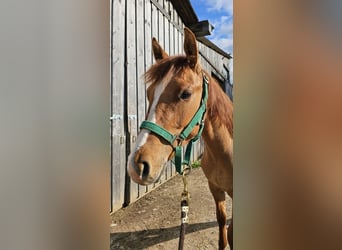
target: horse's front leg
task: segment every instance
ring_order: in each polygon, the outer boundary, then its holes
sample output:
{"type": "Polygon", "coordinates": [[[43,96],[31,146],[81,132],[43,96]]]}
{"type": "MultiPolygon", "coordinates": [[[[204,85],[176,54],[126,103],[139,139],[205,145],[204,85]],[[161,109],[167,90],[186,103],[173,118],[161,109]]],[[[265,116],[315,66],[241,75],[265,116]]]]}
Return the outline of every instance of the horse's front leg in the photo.
{"type": "Polygon", "coordinates": [[[228,228],[228,233],[227,233],[229,245],[231,250],[233,250],[233,218],[232,218],[228,228]]]}
{"type": "Polygon", "coordinates": [[[227,246],[227,237],[226,218],[225,197],[225,192],[215,186],[211,183],[209,181],[209,187],[212,194],[214,198],[216,206],[216,211],[217,221],[219,225],[219,249],[222,250],[227,246]]]}

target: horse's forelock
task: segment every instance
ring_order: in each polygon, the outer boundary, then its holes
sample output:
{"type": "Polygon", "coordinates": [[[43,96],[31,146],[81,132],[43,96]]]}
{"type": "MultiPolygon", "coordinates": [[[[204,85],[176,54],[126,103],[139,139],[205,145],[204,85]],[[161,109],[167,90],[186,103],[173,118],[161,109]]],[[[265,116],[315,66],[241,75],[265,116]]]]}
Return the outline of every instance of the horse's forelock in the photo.
{"type": "Polygon", "coordinates": [[[172,57],[168,57],[164,59],[163,59],[151,66],[151,67],[145,74],[145,81],[146,83],[155,84],[161,83],[163,79],[171,72],[175,74],[179,72],[186,67],[189,67],[189,63],[186,57],[184,56],[174,56],[172,57]]]}

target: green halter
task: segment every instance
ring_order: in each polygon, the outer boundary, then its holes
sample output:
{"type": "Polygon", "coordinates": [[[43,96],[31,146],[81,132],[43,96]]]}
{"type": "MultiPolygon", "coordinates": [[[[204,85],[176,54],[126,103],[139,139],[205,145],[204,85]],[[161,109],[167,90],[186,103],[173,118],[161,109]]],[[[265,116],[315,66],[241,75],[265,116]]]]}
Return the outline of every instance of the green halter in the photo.
{"type": "Polygon", "coordinates": [[[202,96],[200,106],[189,123],[182,131],[179,135],[175,135],[158,125],[152,122],[144,120],[140,126],[141,129],[146,129],[159,136],[166,140],[175,150],[175,158],[174,162],[175,164],[176,170],[179,174],[183,174],[183,165],[189,166],[193,145],[201,136],[204,126],[204,115],[206,111],[206,105],[208,97],[208,80],[207,76],[203,75],[202,96]],[[182,147],[181,145],[183,141],[187,138],[193,129],[197,125],[199,125],[199,130],[196,136],[190,140],[186,148],[184,158],[184,162],[183,159],[182,147]],[[179,146],[174,147],[173,145],[175,140],[180,140],[179,146]]]}

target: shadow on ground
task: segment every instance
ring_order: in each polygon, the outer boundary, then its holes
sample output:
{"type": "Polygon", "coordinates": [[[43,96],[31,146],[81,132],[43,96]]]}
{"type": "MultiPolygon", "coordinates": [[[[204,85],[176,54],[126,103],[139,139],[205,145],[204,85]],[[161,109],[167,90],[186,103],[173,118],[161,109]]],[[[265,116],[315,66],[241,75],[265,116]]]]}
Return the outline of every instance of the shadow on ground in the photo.
{"type": "MultiPolygon", "coordinates": [[[[132,249],[141,250],[154,245],[167,241],[178,238],[179,236],[180,226],[173,227],[165,228],[158,229],[146,230],[131,232],[111,233],[111,249],[132,249]],[[137,247],[140,245],[142,247],[137,247]]],[[[201,223],[196,223],[187,225],[186,230],[186,234],[188,234],[213,227],[217,227],[217,221],[201,223]]]]}
{"type": "MultiPolygon", "coordinates": [[[[162,228],[158,229],[144,230],[132,232],[127,232],[113,233],[110,235],[111,241],[111,250],[118,249],[127,249],[142,250],[160,243],[179,238],[180,226],[174,226],[176,227],[162,228]]],[[[188,234],[199,231],[218,226],[217,221],[197,223],[187,225],[186,230],[186,234],[188,234]]],[[[228,226],[231,220],[231,219],[226,222],[228,226]]]]}

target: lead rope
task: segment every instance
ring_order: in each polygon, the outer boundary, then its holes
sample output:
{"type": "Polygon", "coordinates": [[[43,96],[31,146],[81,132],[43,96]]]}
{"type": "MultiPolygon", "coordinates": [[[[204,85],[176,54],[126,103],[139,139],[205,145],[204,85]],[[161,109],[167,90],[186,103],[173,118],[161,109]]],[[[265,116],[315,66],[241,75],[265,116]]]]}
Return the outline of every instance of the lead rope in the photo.
{"type": "Polygon", "coordinates": [[[178,250],[183,250],[184,244],[185,235],[186,231],[186,227],[189,223],[188,213],[189,211],[189,201],[188,182],[187,177],[190,172],[190,167],[184,169],[182,176],[184,187],[183,191],[181,195],[181,221],[180,232],[179,241],[178,250]]]}

